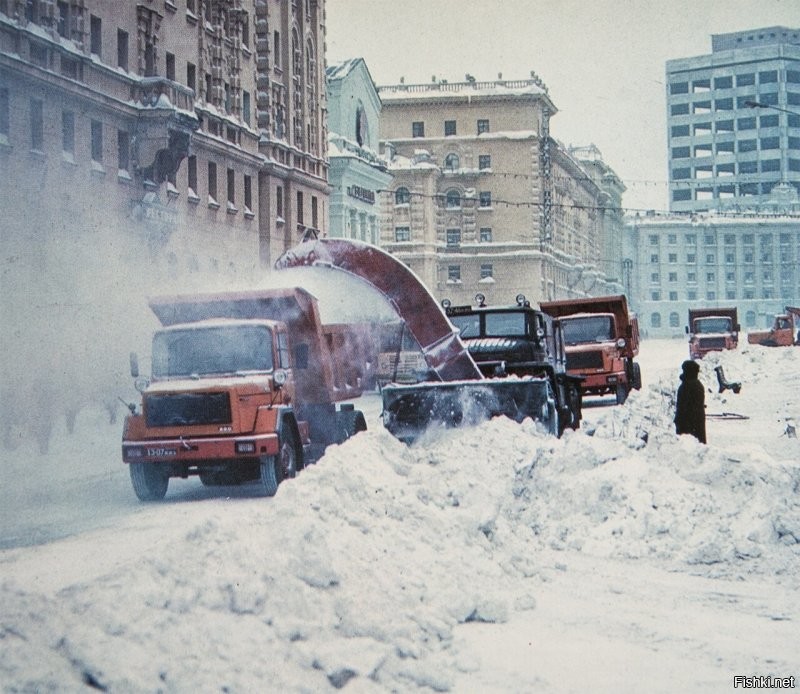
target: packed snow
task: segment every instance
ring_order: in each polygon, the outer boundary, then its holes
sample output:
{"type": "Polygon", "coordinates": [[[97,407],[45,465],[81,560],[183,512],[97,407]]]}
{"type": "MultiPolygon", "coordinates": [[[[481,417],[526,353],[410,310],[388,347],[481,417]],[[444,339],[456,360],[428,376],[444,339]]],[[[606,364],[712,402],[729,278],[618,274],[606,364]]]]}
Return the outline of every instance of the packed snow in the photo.
{"type": "Polygon", "coordinates": [[[709,445],[673,433],[673,404],[681,363],[689,351],[683,341],[649,340],[641,348],[644,387],[620,407],[610,398],[587,401],[582,428],[557,440],[532,423],[498,419],[470,429],[431,432],[411,447],[393,439],[380,424],[378,395],[360,398],[371,429],[338,446],[266,499],[256,486],[205,488],[196,480],[172,480],[165,503],[138,504],[119,456],[121,422],[111,424],[103,407],[82,409],[70,434],[64,421],[55,427],[46,457],[30,439],[3,453],[0,487],[0,680],[4,691],[74,691],[89,688],[118,692],[248,691],[661,692],[728,692],[736,675],[800,676],[800,606],[800,444],[795,434],[800,406],[800,349],[741,345],[736,352],[712,353],[700,363],[707,404],[709,445]],[[721,364],[728,379],[742,382],[741,393],[719,392],[714,368],[721,364]]]}

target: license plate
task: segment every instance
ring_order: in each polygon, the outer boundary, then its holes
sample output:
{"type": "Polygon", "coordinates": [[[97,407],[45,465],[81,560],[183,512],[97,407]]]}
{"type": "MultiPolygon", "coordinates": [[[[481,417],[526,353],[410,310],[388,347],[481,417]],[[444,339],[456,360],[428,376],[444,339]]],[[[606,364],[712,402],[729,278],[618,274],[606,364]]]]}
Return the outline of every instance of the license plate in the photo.
{"type": "Polygon", "coordinates": [[[146,448],[146,455],[149,457],[168,457],[177,455],[177,450],[169,448],[146,448]]]}

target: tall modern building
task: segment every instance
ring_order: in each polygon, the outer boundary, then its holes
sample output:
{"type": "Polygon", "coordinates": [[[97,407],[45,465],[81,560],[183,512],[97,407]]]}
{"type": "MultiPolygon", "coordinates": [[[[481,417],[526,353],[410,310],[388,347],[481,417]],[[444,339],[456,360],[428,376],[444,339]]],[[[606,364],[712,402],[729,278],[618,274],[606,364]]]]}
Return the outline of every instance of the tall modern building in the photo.
{"type": "Polygon", "coordinates": [[[770,196],[777,184],[791,185],[800,191],[800,29],[779,26],[712,36],[712,52],[706,55],[666,61],[670,211],[674,212],[737,209],[758,209],[770,196]]]}
{"type": "Polygon", "coordinates": [[[550,119],[557,111],[541,78],[479,82],[468,75],[464,82],[433,81],[427,84],[399,84],[377,88],[382,102],[381,131],[388,154],[389,170],[394,176],[391,190],[383,198],[382,244],[417,273],[436,297],[469,304],[478,291],[492,304],[508,303],[523,292],[531,301],[614,292],[600,262],[607,251],[605,241],[606,210],[618,202],[623,186],[609,195],[598,162],[587,168],[550,134],[550,119]]]}

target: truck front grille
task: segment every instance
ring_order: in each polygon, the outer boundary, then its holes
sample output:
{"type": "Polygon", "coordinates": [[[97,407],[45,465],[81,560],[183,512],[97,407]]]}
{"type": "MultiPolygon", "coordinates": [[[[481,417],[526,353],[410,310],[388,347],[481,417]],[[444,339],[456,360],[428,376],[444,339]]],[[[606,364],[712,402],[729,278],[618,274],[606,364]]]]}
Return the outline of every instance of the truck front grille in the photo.
{"type": "Polygon", "coordinates": [[[232,420],[229,396],[227,392],[213,392],[211,393],[186,393],[157,395],[153,394],[146,396],[145,406],[147,427],[168,427],[185,425],[230,424],[232,420]]]}
{"type": "Polygon", "coordinates": [[[708,350],[721,350],[725,349],[725,337],[710,337],[706,338],[699,338],[698,344],[701,349],[708,350]]]}
{"type": "Polygon", "coordinates": [[[573,352],[567,353],[567,370],[598,369],[602,369],[604,366],[602,351],[590,351],[588,352],[573,352]]]}

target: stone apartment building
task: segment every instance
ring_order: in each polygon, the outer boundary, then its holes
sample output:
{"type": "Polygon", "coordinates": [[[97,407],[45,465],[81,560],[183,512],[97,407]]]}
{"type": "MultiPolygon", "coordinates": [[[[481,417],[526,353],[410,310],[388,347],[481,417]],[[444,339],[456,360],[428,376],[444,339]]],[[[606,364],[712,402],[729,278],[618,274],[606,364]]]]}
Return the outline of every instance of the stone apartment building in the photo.
{"type": "Polygon", "coordinates": [[[177,282],[205,287],[216,277],[222,283],[247,271],[264,272],[281,252],[309,234],[325,231],[328,193],[325,115],[324,0],[142,0],[138,2],[109,2],[105,0],[0,0],[0,230],[5,264],[2,279],[4,323],[19,326],[15,332],[4,331],[3,353],[21,353],[15,341],[47,345],[56,333],[63,355],[71,350],[109,370],[123,364],[124,354],[109,356],[111,343],[126,345],[125,330],[146,307],[145,295],[163,291],[177,282]]]}
{"type": "Polygon", "coordinates": [[[532,301],[617,291],[597,261],[606,253],[604,210],[618,201],[624,187],[619,183],[612,199],[591,172],[550,134],[550,119],[557,111],[542,81],[534,75],[529,79],[479,82],[468,76],[465,82],[434,81],[429,84],[378,86],[382,103],[381,133],[394,182],[383,198],[382,245],[416,271],[437,298],[448,298],[455,303],[470,303],[478,292],[485,294],[489,303],[511,303],[522,292],[532,301]]]}

